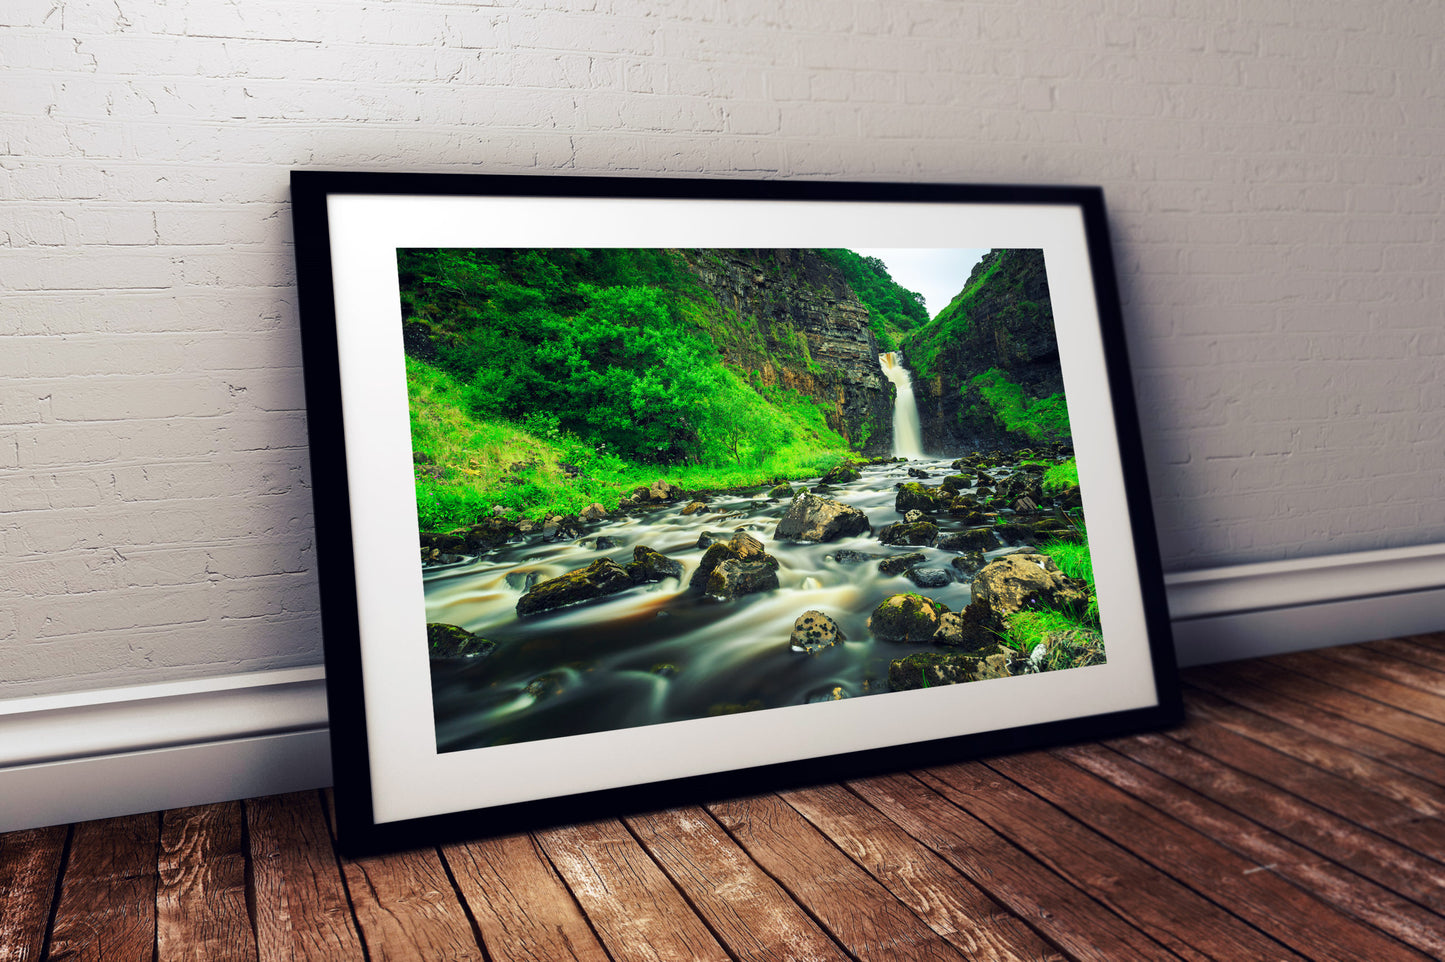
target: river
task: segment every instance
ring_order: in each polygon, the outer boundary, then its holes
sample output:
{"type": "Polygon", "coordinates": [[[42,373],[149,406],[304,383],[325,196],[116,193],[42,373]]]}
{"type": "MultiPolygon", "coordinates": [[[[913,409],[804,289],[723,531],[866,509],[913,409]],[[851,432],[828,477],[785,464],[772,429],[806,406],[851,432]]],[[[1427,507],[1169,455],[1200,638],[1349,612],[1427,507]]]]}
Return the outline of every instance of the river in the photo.
{"type": "MultiPolygon", "coordinates": [[[[833,698],[886,693],[889,661],[926,647],[873,640],[866,626],[869,613],[890,594],[907,591],[924,594],[960,611],[972,597],[968,577],[941,588],[919,589],[906,577],[879,574],[878,559],[893,554],[922,551],[928,566],[947,568],[955,553],[927,547],[891,547],[866,534],[821,544],[772,541],[772,532],[790,501],[770,498],[760,489],[713,497],[707,513],[683,516],[680,501],[600,522],[575,542],[511,544],[474,559],[424,570],[427,621],[458,625],[499,644],[492,654],[474,660],[433,660],[432,673],[438,751],[451,751],[701,717],[721,712],[786,706],[833,698]],[[684,577],[638,587],[598,601],[521,620],[514,607],[529,584],[584,567],[602,556],[626,564],[635,545],[645,545],[685,565],[684,577]],[[752,533],[779,562],[779,589],[721,603],[689,592],[687,583],[705,551],[696,544],[705,531],[727,539],[736,529],[752,533]],[[817,653],[790,650],[790,635],[795,618],[811,608],[823,611],[838,623],[847,641],[817,653]],[[839,550],[864,552],[876,557],[853,565],[837,561],[839,550]],[[616,546],[598,550],[597,537],[611,538],[616,546]]],[[[902,518],[894,507],[897,483],[910,480],[908,467],[926,470],[935,486],[952,471],[946,461],[916,460],[863,467],[861,479],[819,492],[865,511],[874,530],[902,518]]],[[[940,514],[941,534],[966,527],[940,514]]],[[[1001,543],[990,558],[1008,550],[1001,543]]]]}

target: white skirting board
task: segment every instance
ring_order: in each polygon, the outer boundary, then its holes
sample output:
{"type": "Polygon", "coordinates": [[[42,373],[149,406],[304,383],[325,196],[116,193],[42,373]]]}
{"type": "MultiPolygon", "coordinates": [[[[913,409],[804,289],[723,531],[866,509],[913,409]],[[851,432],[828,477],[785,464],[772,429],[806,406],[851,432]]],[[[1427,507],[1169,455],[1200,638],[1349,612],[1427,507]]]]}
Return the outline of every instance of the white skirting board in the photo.
{"type": "MultiPolygon", "coordinates": [[[[324,677],[320,665],[163,684],[0,701],[0,832],[320,787],[331,783],[324,677]]],[[[1195,571],[1165,577],[1179,664],[1189,666],[1445,629],[1445,546],[1441,544],[1195,571]]]]}

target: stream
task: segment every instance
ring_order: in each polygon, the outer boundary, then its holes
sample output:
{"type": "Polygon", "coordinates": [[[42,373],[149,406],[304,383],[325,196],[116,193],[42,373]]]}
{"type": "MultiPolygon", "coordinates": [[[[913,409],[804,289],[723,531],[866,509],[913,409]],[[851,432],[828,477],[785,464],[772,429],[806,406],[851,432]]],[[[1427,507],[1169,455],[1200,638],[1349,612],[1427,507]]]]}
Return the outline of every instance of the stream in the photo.
{"type": "MultiPolygon", "coordinates": [[[[685,500],[646,508],[596,523],[578,540],[545,544],[535,537],[457,563],[424,569],[427,621],[457,625],[497,643],[496,651],[480,659],[433,659],[432,676],[438,752],[452,751],[886,692],[889,661],[930,647],[873,640],[867,628],[868,615],[894,592],[918,592],[960,611],[971,600],[970,574],[942,588],[919,589],[904,575],[881,575],[877,562],[890,555],[921,551],[925,566],[949,569],[955,553],[928,547],[894,547],[879,543],[876,530],[903,517],[895,510],[896,485],[910,479],[908,468],[923,469],[934,486],[952,471],[947,460],[919,459],[862,467],[861,479],[818,492],[864,511],[875,532],[820,544],[773,541],[772,532],[789,505],[788,499],[769,499],[764,488],[713,496],[705,513],[682,515],[685,500]],[[584,567],[603,556],[624,565],[641,544],[684,564],[684,577],[636,587],[597,601],[519,619],[514,607],[529,585],[584,567]],[[704,552],[698,540],[706,531],[725,541],[737,530],[749,531],[779,561],[779,589],[719,602],[689,591],[688,583],[704,552]],[[814,608],[834,618],[847,640],[817,653],[791,650],[790,637],[795,619],[814,608]],[[841,563],[837,553],[851,550],[873,556],[859,563],[841,563]],[[610,538],[616,545],[598,550],[597,538],[610,538]]],[[[940,513],[940,534],[968,527],[940,513]]],[[[1010,550],[1000,543],[989,559],[1010,550]]]]}

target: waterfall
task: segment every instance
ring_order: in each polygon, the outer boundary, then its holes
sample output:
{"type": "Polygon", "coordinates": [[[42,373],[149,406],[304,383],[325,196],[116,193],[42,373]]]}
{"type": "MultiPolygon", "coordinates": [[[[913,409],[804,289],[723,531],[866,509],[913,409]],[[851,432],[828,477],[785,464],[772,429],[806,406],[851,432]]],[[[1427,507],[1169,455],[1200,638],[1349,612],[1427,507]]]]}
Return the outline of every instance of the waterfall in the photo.
{"type": "Polygon", "coordinates": [[[914,396],[911,374],[901,363],[897,353],[889,352],[879,356],[880,364],[885,376],[896,386],[896,394],[893,421],[894,437],[894,456],[917,458],[923,457],[922,436],[918,411],[914,396]]]}

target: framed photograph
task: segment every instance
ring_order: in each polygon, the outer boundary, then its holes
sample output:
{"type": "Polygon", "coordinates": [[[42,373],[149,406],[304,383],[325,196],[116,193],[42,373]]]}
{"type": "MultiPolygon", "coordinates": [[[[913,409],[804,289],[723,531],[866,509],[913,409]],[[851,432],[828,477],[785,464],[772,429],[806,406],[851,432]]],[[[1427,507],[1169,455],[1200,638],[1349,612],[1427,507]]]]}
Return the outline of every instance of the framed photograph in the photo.
{"type": "Polygon", "coordinates": [[[336,802],[342,844],[354,852],[493,833],[1167,725],[1181,717],[1172,650],[1101,190],[1093,188],[296,172],[292,188],[336,802]]]}

